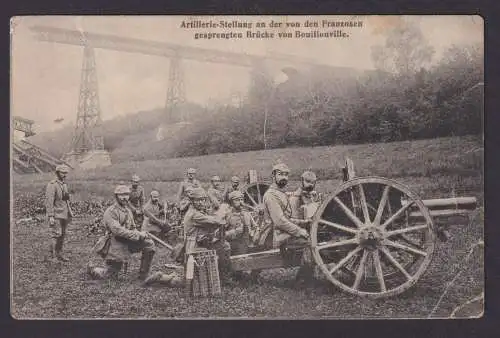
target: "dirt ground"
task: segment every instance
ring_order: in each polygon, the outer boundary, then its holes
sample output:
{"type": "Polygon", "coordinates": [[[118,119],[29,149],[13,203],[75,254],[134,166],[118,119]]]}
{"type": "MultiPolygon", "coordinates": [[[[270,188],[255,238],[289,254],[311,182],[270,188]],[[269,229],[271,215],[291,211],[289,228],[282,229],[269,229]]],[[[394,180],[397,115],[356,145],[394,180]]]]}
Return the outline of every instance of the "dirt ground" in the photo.
{"type": "MultiPolygon", "coordinates": [[[[51,264],[45,261],[48,243],[46,224],[12,223],[12,290],[11,315],[18,319],[41,318],[198,318],[214,317],[235,318],[295,318],[299,319],[316,318],[427,318],[432,312],[432,317],[448,317],[456,307],[481,294],[484,288],[483,246],[473,246],[483,239],[483,219],[481,208],[468,219],[459,218],[450,221],[451,240],[444,242],[438,242],[432,262],[423,277],[409,290],[395,298],[376,300],[363,299],[343,292],[321,279],[313,290],[299,290],[286,286],[286,282],[294,277],[295,269],[281,269],[267,270],[262,275],[265,282],[261,285],[243,285],[229,288],[224,286],[222,296],[217,298],[193,299],[187,297],[182,289],[173,289],[162,286],[143,287],[137,278],[139,257],[135,256],[128,269],[117,281],[92,281],[85,275],[85,267],[90,257],[89,252],[97,238],[93,235],[89,236],[83,220],[76,220],[69,228],[65,248],[71,262],[51,264]],[[448,285],[454,278],[445,295],[440,299],[448,285]]],[[[168,252],[160,248],[155,259],[153,270],[161,269],[168,260],[168,252]]]]}

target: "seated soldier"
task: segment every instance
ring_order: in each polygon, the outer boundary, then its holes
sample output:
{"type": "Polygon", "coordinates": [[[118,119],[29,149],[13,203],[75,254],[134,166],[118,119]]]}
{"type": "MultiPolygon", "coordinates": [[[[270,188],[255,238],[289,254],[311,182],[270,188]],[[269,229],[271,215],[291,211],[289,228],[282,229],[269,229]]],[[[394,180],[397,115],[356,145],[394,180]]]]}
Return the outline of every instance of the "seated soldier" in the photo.
{"type": "Polygon", "coordinates": [[[265,218],[267,223],[272,225],[272,230],[265,242],[269,246],[272,242],[272,247],[279,248],[285,256],[290,249],[295,250],[302,251],[301,266],[296,278],[296,282],[304,282],[309,285],[313,280],[313,275],[314,269],[312,263],[312,254],[309,248],[309,235],[307,230],[302,228],[291,220],[291,214],[292,212],[289,200],[285,190],[288,181],[289,167],[282,163],[273,166],[272,173],[273,183],[265,193],[263,199],[265,207],[265,218]]]}
{"type": "Polygon", "coordinates": [[[105,259],[105,267],[95,267],[89,262],[87,271],[93,279],[117,278],[124,262],[127,262],[132,254],[138,252],[142,253],[139,275],[140,279],[144,280],[149,273],[151,265],[155,252],[155,245],[153,241],[146,232],[137,230],[134,221],[132,213],[128,206],[130,191],[128,186],[120,185],[115,188],[115,204],[111,205],[105,212],[103,218],[103,222],[107,232],[98,242],[94,248],[95,252],[105,259]]]}
{"type": "Polygon", "coordinates": [[[143,229],[148,232],[163,240],[165,239],[167,234],[171,228],[167,222],[165,213],[166,211],[164,206],[159,201],[160,195],[157,190],[153,190],[150,195],[150,200],[145,204],[144,209],[144,214],[143,229]]]}
{"type": "Polygon", "coordinates": [[[243,194],[239,191],[234,191],[229,194],[229,198],[231,205],[231,209],[226,216],[227,224],[225,230],[225,239],[230,243],[231,251],[231,255],[238,255],[247,253],[250,242],[249,230],[257,227],[249,212],[243,210],[243,194]]]}

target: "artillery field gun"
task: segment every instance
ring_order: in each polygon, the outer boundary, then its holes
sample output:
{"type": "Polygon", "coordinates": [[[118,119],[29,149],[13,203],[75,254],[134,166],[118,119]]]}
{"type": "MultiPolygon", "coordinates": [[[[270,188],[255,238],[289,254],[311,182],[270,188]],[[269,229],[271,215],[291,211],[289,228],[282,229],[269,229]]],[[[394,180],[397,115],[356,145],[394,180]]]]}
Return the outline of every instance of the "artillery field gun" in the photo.
{"type": "MultiPolygon", "coordinates": [[[[425,272],[430,263],[439,237],[443,241],[447,236],[437,236],[445,232],[435,226],[436,217],[443,216],[466,215],[477,207],[476,197],[464,197],[424,200],[405,186],[393,180],[380,177],[355,177],[353,162],[347,159],[344,171],[344,183],[320,202],[306,207],[306,217],[312,217],[310,228],[310,245],[317,268],[332,284],[349,293],[372,298],[383,298],[400,294],[414,285],[425,272]]],[[[285,260],[279,249],[261,250],[254,248],[256,252],[231,257],[233,269],[237,271],[257,270],[298,266],[300,261],[285,260]]],[[[246,203],[252,211],[253,217],[259,225],[263,223],[258,211],[263,208],[263,195],[270,185],[266,182],[255,180],[255,173],[249,183],[243,189],[246,203]]]]}

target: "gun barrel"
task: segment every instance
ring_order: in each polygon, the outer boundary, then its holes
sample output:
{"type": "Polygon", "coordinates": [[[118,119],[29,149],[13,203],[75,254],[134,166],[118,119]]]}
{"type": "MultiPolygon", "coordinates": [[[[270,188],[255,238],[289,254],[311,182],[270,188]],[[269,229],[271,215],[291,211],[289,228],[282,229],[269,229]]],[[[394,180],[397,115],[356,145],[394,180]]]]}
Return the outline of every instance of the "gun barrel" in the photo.
{"type": "MultiPolygon", "coordinates": [[[[452,216],[468,214],[470,212],[476,209],[477,205],[477,199],[474,197],[453,197],[455,198],[434,199],[422,200],[423,204],[427,207],[432,217],[441,216],[452,216]]],[[[410,208],[409,217],[423,217],[417,206],[415,205],[410,208]]],[[[404,205],[408,203],[408,201],[403,200],[402,203],[404,205]]]]}

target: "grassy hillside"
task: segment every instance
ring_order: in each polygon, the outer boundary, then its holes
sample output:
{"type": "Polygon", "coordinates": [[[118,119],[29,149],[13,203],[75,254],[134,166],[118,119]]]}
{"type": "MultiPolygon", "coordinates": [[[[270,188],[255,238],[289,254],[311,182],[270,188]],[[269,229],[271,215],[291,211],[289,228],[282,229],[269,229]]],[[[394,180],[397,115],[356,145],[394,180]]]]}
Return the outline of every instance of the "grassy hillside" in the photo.
{"type": "MultiPolygon", "coordinates": [[[[256,169],[260,178],[269,177],[272,165],[276,160],[281,160],[288,164],[291,169],[291,180],[297,180],[303,171],[310,168],[316,172],[320,180],[332,182],[321,184],[328,193],[341,181],[341,168],[344,164],[345,157],[351,158],[354,162],[358,176],[376,175],[395,179],[409,185],[418,192],[426,196],[433,195],[439,197],[439,191],[444,189],[444,195],[450,195],[452,189],[459,193],[471,191],[482,192],[483,155],[482,140],[476,137],[456,137],[403,142],[306,148],[292,148],[240,153],[232,153],[163,160],[135,161],[118,163],[102,169],[83,171],[76,170],[70,173],[69,179],[76,190],[85,191],[92,191],[97,194],[109,195],[110,186],[130,179],[133,174],[138,174],[148,190],[155,187],[173,196],[177,188],[176,181],[183,179],[186,167],[197,167],[200,180],[207,182],[212,175],[218,174],[227,182],[233,174],[244,178],[249,169],[256,169]]],[[[51,174],[44,175],[25,175],[14,178],[14,189],[37,187],[42,189],[44,184],[51,178],[51,174]]]]}

